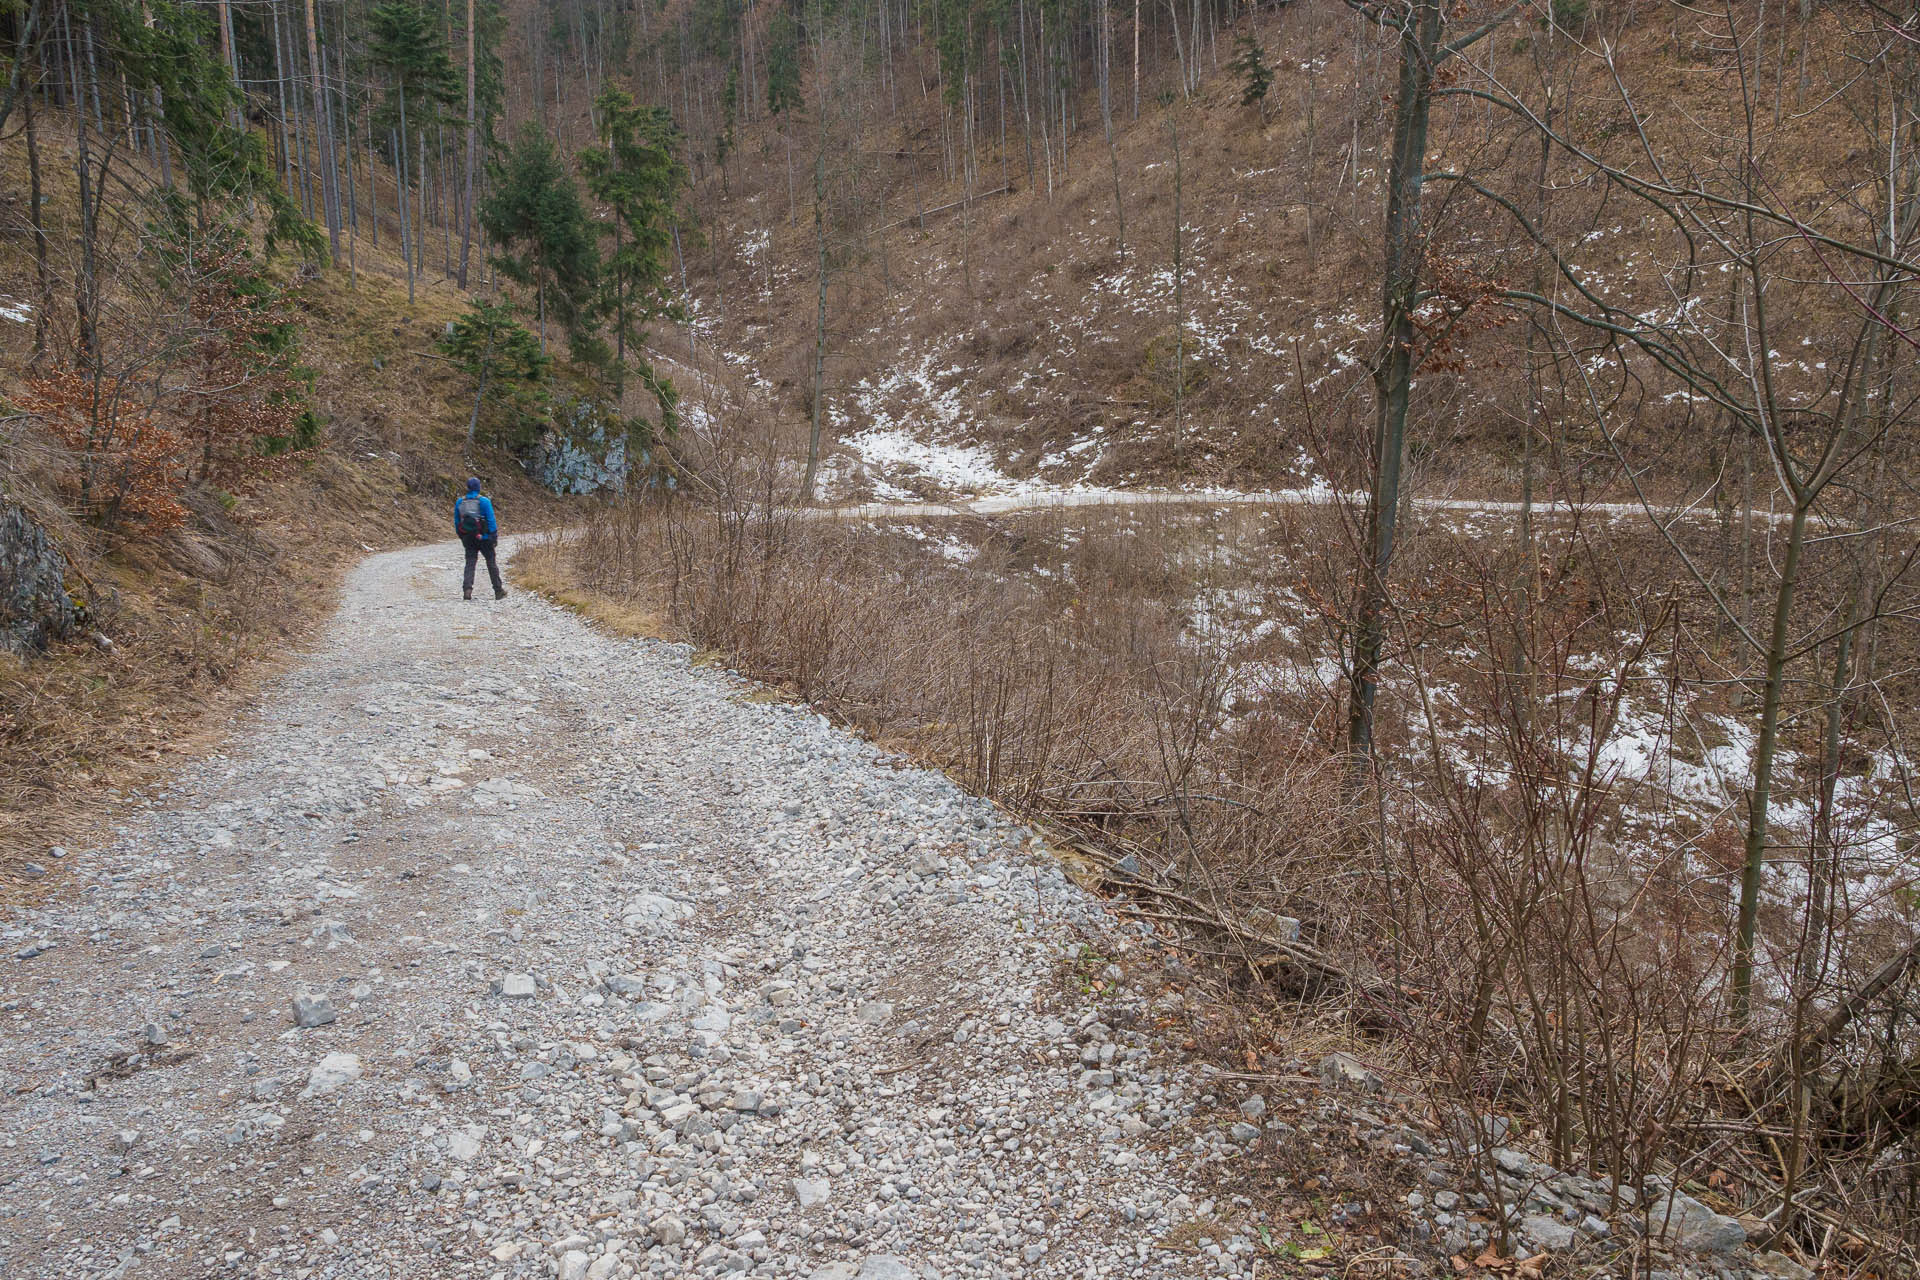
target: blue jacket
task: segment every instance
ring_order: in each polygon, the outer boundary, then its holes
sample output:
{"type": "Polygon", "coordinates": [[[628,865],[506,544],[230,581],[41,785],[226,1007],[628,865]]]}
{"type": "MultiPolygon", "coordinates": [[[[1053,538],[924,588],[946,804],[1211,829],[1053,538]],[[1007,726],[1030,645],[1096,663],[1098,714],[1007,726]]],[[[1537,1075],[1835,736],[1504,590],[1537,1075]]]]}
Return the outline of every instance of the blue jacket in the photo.
{"type": "Polygon", "coordinates": [[[459,503],[469,497],[478,498],[485,525],[484,539],[497,539],[498,530],[495,514],[491,501],[483,494],[462,494],[460,499],[456,500],[454,518],[455,532],[460,534],[459,523],[459,503]]]}

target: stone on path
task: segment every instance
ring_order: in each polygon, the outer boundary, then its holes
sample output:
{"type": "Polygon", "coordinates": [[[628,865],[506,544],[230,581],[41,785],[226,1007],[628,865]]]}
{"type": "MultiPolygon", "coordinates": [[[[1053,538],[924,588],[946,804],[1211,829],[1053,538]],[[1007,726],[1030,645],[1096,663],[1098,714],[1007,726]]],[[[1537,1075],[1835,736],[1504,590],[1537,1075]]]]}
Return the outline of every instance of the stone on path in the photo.
{"type": "Polygon", "coordinates": [[[463,1163],[471,1160],[479,1154],[486,1131],[485,1126],[477,1124],[472,1124],[448,1133],[447,1154],[449,1158],[463,1163]]]}
{"type": "Polygon", "coordinates": [[[1534,1215],[1524,1218],[1521,1227],[1522,1233],[1537,1244],[1540,1248],[1552,1251],[1561,1251],[1571,1248],[1578,1240],[1578,1233],[1573,1226],[1549,1215],[1534,1215]]]}
{"type": "Polygon", "coordinates": [[[297,992],[292,998],[292,1008],[296,1026],[303,1028],[313,1028],[334,1022],[338,1016],[329,994],[317,992],[297,992]]]}
{"type": "Polygon", "coordinates": [[[806,1280],[925,1280],[925,1273],[914,1269],[903,1259],[895,1255],[871,1255],[861,1262],[843,1261],[828,1264],[812,1272],[806,1280]]]}
{"type": "Polygon", "coordinates": [[[307,1098],[329,1094],[360,1078],[362,1074],[362,1064],[358,1055],[350,1053],[328,1053],[311,1069],[307,1086],[301,1096],[307,1098]]]}
{"type": "Polygon", "coordinates": [[[503,998],[510,999],[524,999],[534,997],[537,993],[537,984],[532,976],[522,973],[506,973],[493,984],[494,992],[503,998]]]}

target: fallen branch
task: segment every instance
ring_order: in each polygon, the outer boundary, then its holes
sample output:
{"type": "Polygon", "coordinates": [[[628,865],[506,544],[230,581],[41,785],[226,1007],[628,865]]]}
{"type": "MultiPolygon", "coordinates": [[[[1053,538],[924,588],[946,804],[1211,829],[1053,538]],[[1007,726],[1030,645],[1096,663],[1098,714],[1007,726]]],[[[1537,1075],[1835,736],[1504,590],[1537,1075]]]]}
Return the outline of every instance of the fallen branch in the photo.
{"type": "Polygon", "coordinates": [[[1033,819],[1041,825],[1052,827],[1055,843],[1069,847],[1101,868],[1103,882],[1122,891],[1165,904],[1159,912],[1140,906],[1129,906],[1128,913],[1228,938],[1236,945],[1233,955],[1262,979],[1275,969],[1295,968],[1306,976],[1308,987],[1328,986],[1364,996],[1379,1004],[1399,1004],[1404,994],[1378,978],[1355,971],[1305,943],[1278,937],[1156,879],[1146,869],[1138,849],[1121,856],[1081,831],[1033,819]],[[1129,855],[1134,859],[1136,870],[1118,869],[1129,855]]]}
{"type": "Polygon", "coordinates": [[[970,198],[957,201],[901,219],[880,228],[882,233],[913,222],[923,222],[925,218],[956,209],[975,201],[1011,193],[1015,190],[1010,183],[990,191],[976,193],[970,198]]]}
{"type": "Polygon", "coordinates": [[[1776,1077],[1790,1069],[1796,1053],[1803,1058],[1816,1053],[1834,1040],[1883,993],[1902,979],[1920,960],[1920,937],[1886,961],[1858,988],[1844,999],[1828,1018],[1809,1033],[1796,1040],[1788,1040],[1776,1053],[1770,1074],[1776,1077]]]}

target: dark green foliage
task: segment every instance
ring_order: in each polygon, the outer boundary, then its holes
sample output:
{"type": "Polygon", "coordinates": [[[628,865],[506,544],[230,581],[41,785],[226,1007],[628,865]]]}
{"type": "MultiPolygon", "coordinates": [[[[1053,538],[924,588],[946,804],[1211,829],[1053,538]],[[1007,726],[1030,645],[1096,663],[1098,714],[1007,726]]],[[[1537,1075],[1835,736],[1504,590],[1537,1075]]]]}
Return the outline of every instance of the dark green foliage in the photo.
{"type": "Polygon", "coordinates": [[[1235,39],[1239,52],[1229,64],[1229,69],[1241,77],[1243,86],[1240,102],[1244,107],[1263,103],[1274,81],[1274,76],[1265,59],[1265,50],[1252,35],[1242,34],[1235,39]]]}
{"type": "MultiPolygon", "coordinates": [[[[507,20],[501,0],[478,0],[475,6],[477,41],[475,61],[475,98],[476,128],[485,147],[490,151],[498,144],[493,128],[504,110],[504,67],[498,51],[504,43],[507,30],[507,20]]],[[[465,58],[461,47],[457,61],[465,58]]],[[[454,15],[464,21],[464,12],[454,15]]],[[[463,66],[458,72],[464,76],[463,66]]]]}
{"type": "Polygon", "coordinates": [[[739,30],[744,7],[741,0],[693,0],[690,17],[695,51],[709,58],[724,59],[732,56],[738,47],[739,30]]]}
{"type": "Polygon", "coordinates": [[[599,263],[594,234],[572,177],[549,136],[536,122],[526,122],[505,159],[493,168],[493,189],[478,211],[483,230],[500,251],[491,260],[509,280],[533,288],[543,350],[549,315],[565,328],[576,359],[592,362],[601,358],[592,325],[599,263]]]}
{"type": "Polygon", "coordinates": [[[714,157],[716,165],[722,167],[724,177],[724,167],[734,147],[740,94],[739,65],[736,60],[728,62],[728,70],[722,96],[722,127],[715,139],[714,157]]]}
{"type": "Polygon", "coordinates": [[[451,331],[436,344],[453,365],[475,382],[476,421],[485,422],[496,442],[517,445],[528,443],[546,422],[551,358],[543,353],[535,336],[517,321],[509,304],[474,298],[465,314],[453,323],[451,331]]]}
{"type": "Polygon", "coordinates": [[[209,7],[154,0],[143,6],[120,0],[98,0],[87,7],[104,71],[119,78],[128,101],[157,103],[171,162],[185,178],[185,191],[164,190],[156,198],[180,216],[190,203],[202,217],[211,209],[254,202],[264,206],[268,250],[288,244],[310,258],[326,259],[325,239],[319,229],[305,220],[276,179],[260,138],[232,124],[241,99],[218,55],[218,39],[209,7]]]}
{"type": "Polygon", "coordinates": [[[1590,5],[1588,0],[1553,0],[1551,7],[1554,24],[1563,30],[1578,31],[1585,26],[1590,13],[1590,5]]]}
{"type": "MultiPolygon", "coordinates": [[[[613,217],[599,226],[613,243],[604,267],[601,309],[612,322],[618,349],[614,370],[617,390],[624,391],[626,354],[640,352],[646,337],[643,326],[653,318],[676,314],[668,273],[679,200],[688,185],[688,170],[680,156],[681,136],[666,109],[637,106],[627,92],[609,89],[596,98],[601,144],[580,154],[580,167],[590,194],[607,206],[613,217]]],[[[656,397],[665,429],[672,429],[672,386],[659,378],[642,357],[639,375],[656,397]]]]}
{"type": "Polygon", "coordinates": [[[437,120],[445,120],[447,108],[459,101],[464,115],[464,73],[455,70],[438,16],[412,0],[389,0],[371,10],[366,57],[384,76],[387,91],[375,121],[382,132],[400,126],[403,104],[408,132],[414,132],[437,120]]]}
{"type": "Polygon", "coordinates": [[[802,107],[799,46],[800,36],[799,27],[789,7],[784,4],[777,8],[769,27],[767,57],[767,87],[769,112],[776,116],[802,107]]]}
{"type": "Polygon", "coordinates": [[[978,64],[985,41],[986,27],[980,20],[984,15],[976,0],[937,0],[934,6],[935,42],[942,73],[943,98],[950,108],[961,105],[965,83],[978,64]]]}

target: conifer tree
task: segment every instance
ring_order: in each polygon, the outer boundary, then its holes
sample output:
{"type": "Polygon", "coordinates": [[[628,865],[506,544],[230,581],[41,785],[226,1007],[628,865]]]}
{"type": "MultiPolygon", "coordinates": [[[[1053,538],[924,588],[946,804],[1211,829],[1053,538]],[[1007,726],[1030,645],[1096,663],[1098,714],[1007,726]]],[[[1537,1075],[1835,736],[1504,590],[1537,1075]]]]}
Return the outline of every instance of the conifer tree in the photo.
{"type": "Polygon", "coordinates": [[[474,400],[467,427],[467,448],[472,449],[478,424],[484,414],[497,425],[495,434],[517,440],[539,425],[545,412],[551,359],[541,351],[534,336],[515,320],[509,304],[476,298],[437,345],[455,367],[475,381],[474,400]],[[492,413],[484,412],[491,392],[492,413]]]}
{"type": "MultiPolygon", "coordinates": [[[[629,345],[638,353],[645,340],[644,326],[650,319],[675,313],[668,272],[676,208],[689,176],[680,154],[681,136],[666,109],[637,106],[627,92],[608,88],[595,101],[600,124],[600,145],[581,153],[580,165],[589,193],[610,208],[612,218],[600,226],[612,240],[612,252],[605,265],[603,308],[611,319],[616,347],[613,368],[617,397],[623,395],[629,345]]],[[[642,356],[636,370],[659,404],[663,427],[670,425],[673,391],[642,356]]]]}
{"type": "Polygon", "coordinates": [[[1264,47],[1251,34],[1241,34],[1236,41],[1239,52],[1228,65],[1229,69],[1242,78],[1241,106],[1259,105],[1264,108],[1264,101],[1274,81],[1274,75],[1267,63],[1264,47]]]}
{"type": "Polygon", "coordinates": [[[535,291],[540,347],[544,353],[549,313],[565,328],[576,359],[596,359],[592,319],[598,263],[593,232],[573,179],[549,136],[537,123],[527,122],[494,175],[494,189],[480,209],[481,226],[499,251],[491,260],[504,276],[535,291]]]}

